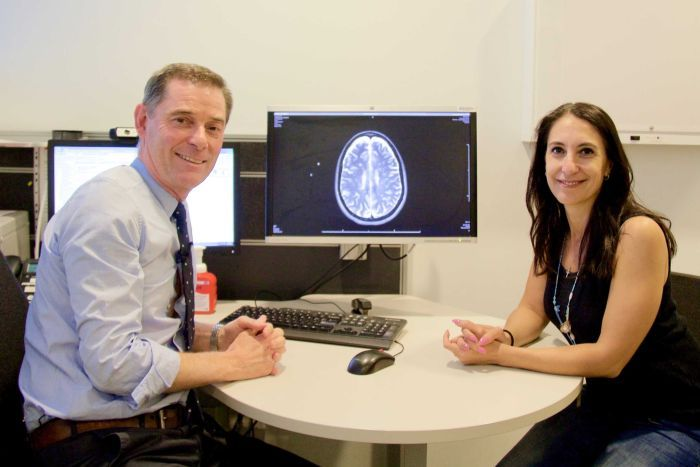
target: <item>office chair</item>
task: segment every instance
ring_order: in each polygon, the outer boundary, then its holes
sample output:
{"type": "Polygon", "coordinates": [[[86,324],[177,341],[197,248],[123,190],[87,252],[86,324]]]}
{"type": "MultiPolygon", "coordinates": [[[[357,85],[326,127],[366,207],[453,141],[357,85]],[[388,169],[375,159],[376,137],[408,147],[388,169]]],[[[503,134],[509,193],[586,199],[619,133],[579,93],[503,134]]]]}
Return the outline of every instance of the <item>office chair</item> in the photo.
{"type": "Polygon", "coordinates": [[[672,295],[677,306],[679,312],[686,320],[691,333],[700,343],[700,277],[683,273],[671,272],[671,279],[672,295]]]}
{"type": "Polygon", "coordinates": [[[22,265],[22,261],[20,257],[15,255],[6,255],[5,259],[15,277],[19,278],[21,271],[22,265]]]}
{"type": "Polygon", "coordinates": [[[28,302],[16,278],[1,251],[0,254],[0,316],[2,332],[0,343],[0,451],[6,459],[22,459],[21,465],[30,459],[30,452],[23,417],[22,405],[23,401],[18,385],[18,376],[24,353],[24,340],[25,320],[28,307],[28,302]]]}

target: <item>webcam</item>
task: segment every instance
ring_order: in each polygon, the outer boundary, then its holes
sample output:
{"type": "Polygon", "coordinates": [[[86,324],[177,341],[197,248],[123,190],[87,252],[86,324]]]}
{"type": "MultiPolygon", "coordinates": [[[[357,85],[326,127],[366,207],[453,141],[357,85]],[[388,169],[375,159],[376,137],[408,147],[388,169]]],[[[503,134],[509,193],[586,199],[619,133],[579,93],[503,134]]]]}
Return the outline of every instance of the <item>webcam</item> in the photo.
{"type": "Polygon", "coordinates": [[[134,139],[138,138],[138,133],[136,129],[132,127],[116,127],[110,129],[109,133],[110,139],[134,139]]]}
{"type": "Polygon", "coordinates": [[[367,315],[369,310],[373,307],[369,300],[362,298],[356,298],[351,301],[352,309],[352,314],[367,315]]]}

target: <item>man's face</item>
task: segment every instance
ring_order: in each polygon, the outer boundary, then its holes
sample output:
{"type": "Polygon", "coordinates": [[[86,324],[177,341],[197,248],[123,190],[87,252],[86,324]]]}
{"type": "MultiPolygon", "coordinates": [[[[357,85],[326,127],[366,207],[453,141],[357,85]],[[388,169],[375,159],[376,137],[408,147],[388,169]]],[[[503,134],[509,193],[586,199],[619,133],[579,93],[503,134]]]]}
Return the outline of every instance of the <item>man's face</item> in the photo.
{"type": "Polygon", "coordinates": [[[142,103],[135,108],[135,124],[139,134],[140,141],[139,157],[155,180],[167,191],[179,200],[184,200],[192,189],[204,181],[214,167],[222,146],[226,119],[226,106],[223,93],[219,88],[178,79],[173,79],[168,82],[162,101],[149,111],[142,103]]]}

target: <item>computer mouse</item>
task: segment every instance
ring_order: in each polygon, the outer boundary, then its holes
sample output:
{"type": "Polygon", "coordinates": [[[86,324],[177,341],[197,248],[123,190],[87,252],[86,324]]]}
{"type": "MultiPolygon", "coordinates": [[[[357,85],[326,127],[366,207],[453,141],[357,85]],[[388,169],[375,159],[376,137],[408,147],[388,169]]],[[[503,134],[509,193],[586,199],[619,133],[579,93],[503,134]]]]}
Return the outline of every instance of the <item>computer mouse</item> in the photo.
{"type": "Polygon", "coordinates": [[[349,363],[347,371],[353,374],[362,375],[371,374],[392,365],[395,361],[395,357],[392,355],[382,350],[376,349],[369,349],[361,352],[354,356],[349,363]]]}

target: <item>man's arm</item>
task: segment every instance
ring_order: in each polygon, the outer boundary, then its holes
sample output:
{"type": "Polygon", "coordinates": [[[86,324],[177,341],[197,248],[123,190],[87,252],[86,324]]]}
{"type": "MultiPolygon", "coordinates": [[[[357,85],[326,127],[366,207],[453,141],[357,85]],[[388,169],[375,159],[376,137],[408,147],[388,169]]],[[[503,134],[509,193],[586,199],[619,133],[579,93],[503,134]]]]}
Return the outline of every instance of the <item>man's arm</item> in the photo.
{"type": "Polygon", "coordinates": [[[62,229],[46,240],[51,244],[50,253],[60,256],[64,266],[77,337],[78,355],[82,369],[96,389],[102,392],[131,399],[130,404],[136,406],[162,393],[172,384],[178,371],[179,359],[175,348],[168,345],[180,324],[177,315],[168,316],[164,310],[173,294],[174,264],[163,259],[170,247],[172,233],[146,227],[143,216],[162,216],[160,205],[142,200],[145,194],[132,178],[124,177],[121,183],[100,179],[91,181],[89,186],[77,192],[71,204],[64,207],[62,229]],[[155,255],[157,260],[143,259],[144,254],[155,255]]]}
{"type": "Polygon", "coordinates": [[[265,323],[262,330],[257,333],[251,330],[240,332],[235,339],[225,350],[217,352],[190,352],[180,353],[180,369],[174,382],[167,392],[173,392],[214,383],[248,379],[269,375],[277,373],[276,365],[285,349],[285,341],[282,330],[278,328],[274,329],[269,323],[265,323]]]}

